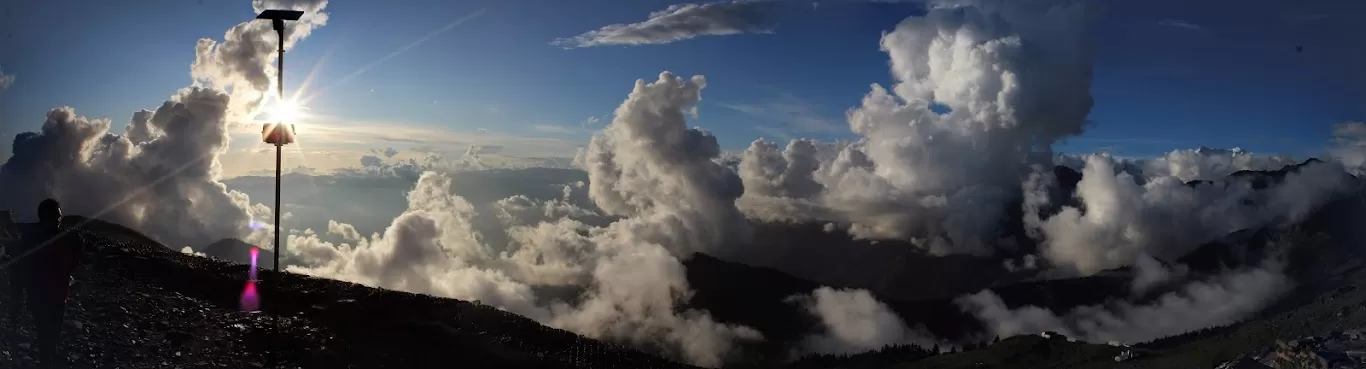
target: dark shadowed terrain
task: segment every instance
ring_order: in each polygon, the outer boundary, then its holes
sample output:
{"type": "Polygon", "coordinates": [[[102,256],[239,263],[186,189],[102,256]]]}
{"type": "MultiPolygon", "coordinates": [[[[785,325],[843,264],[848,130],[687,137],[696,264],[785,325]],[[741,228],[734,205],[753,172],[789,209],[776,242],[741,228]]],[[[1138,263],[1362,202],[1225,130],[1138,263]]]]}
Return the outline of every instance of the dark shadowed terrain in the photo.
{"type": "MultiPolygon", "coordinates": [[[[77,272],[79,290],[72,298],[65,347],[75,368],[261,368],[265,367],[346,368],[496,367],[501,368],[682,368],[689,367],[618,345],[610,344],[540,325],[535,321],[474,303],[372,288],[345,282],[262,272],[263,313],[238,312],[239,297],[247,281],[247,267],[179,253],[154,243],[136,242],[140,235],[113,224],[94,221],[78,234],[91,245],[87,264],[77,272]]],[[[35,353],[22,350],[8,353],[15,367],[23,367],[35,353]]],[[[19,331],[24,343],[33,336],[30,328],[19,331]]],[[[15,324],[5,319],[0,327],[11,333],[15,324]]],[[[0,294],[0,305],[14,302],[9,296],[0,294]]]]}

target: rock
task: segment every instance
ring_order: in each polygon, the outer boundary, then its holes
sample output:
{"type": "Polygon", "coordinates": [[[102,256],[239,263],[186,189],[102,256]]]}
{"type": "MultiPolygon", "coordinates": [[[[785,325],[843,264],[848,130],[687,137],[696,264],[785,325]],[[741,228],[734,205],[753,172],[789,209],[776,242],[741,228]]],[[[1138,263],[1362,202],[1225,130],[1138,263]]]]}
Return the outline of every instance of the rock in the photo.
{"type": "Polygon", "coordinates": [[[187,342],[193,339],[193,335],[185,332],[176,331],[166,332],[165,338],[173,345],[178,346],[187,342]]]}

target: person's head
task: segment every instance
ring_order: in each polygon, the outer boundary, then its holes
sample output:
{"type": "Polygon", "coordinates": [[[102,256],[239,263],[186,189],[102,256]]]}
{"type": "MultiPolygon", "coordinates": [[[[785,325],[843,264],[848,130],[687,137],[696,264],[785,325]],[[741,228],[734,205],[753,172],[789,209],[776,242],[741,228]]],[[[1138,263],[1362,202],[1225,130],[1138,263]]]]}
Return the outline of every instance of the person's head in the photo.
{"type": "Polygon", "coordinates": [[[41,202],[38,209],[39,221],[40,224],[51,226],[59,226],[61,223],[62,213],[60,208],[60,204],[57,200],[49,198],[41,202]]]}

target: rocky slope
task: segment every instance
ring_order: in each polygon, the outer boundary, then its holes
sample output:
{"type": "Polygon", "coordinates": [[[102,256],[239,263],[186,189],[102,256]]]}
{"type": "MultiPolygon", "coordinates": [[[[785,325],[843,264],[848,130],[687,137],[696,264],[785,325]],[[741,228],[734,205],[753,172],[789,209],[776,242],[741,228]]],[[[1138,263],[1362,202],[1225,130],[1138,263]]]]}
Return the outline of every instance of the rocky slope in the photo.
{"type": "MultiPolygon", "coordinates": [[[[262,272],[261,296],[264,312],[239,312],[238,303],[247,279],[246,267],[173,252],[158,245],[125,240],[138,238],[134,232],[110,235],[111,224],[91,224],[105,232],[76,231],[90,246],[86,264],[76,273],[78,290],[72,295],[63,346],[72,368],[411,368],[440,367],[557,368],[686,368],[690,367],[626,348],[550,328],[522,317],[469,302],[377,289],[344,282],[262,272]]],[[[0,316],[0,328],[6,333],[5,368],[32,367],[32,324],[26,317],[18,324],[0,316]]],[[[0,288],[0,305],[9,306],[15,300],[0,288]]]]}

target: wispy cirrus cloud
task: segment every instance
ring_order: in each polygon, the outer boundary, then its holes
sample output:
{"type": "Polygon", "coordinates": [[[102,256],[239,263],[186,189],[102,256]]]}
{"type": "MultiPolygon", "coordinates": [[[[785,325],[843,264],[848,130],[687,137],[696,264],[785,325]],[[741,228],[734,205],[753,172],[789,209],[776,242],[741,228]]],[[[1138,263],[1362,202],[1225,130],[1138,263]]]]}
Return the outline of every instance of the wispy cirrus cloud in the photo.
{"type": "Polygon", "coordinates": [[[756,130],[776,137],[785,138],[790,137],[794,134],[819,134],[846,133],[850,131],[846,123],[838,118],[822,113],[817,104],[803,99],[791,94],[784,94],[780,97],[753,103],[718,103],[723,107],[748,115],[758,120],[756,130]]]}
{"type": "Polygon", "coordinates": [[[557,39],[550,44],[568,49],[594,46],[664,44],[705,36],[717,36],[753,33],[772,33],[772,27],[766,24],[767,14],[776,9],[778,2],[773,0],[739,0],[723,2],[679,4],[651,13],[646,20],[634,23],[612,24],[576,36],[557,39]]]}
{"type": "Polygon", "coordinates": [[[1193,31],[1201,31],[1205,29],[1204,27],[1185,20],[1173,18],[1167,18],[1159,21],[1158,25],[1165,27],[1181,29],[1193,31]]]}
{"type": "Polygon", "coordinates": [[[552,134],[570,134],[579,132],[579,130],[571,127],[553,124],[533,124],[531,126],[534,131],[552,134]]]}

